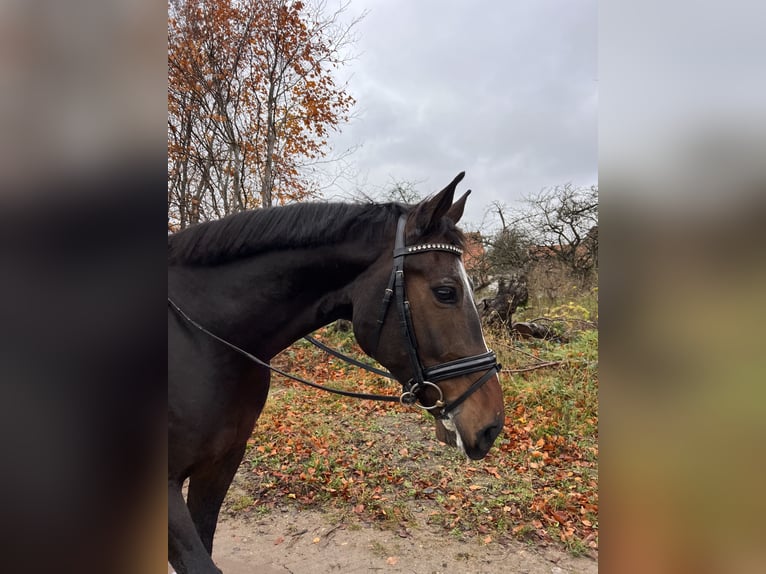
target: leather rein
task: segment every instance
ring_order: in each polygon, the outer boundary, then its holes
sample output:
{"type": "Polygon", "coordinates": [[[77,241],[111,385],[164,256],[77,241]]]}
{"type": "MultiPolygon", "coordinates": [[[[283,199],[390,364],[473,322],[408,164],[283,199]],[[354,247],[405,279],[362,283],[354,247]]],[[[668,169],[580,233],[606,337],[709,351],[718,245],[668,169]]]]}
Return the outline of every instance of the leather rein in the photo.
{"type": "MultiPolygon", "coordinates": [[[[368,400],[395,402],[408,406],[414,405],[426,410],[441,409],[438,414],[432,413],[436,418],[444,419],[495,374],[501,370],[494,352],[490,350],[484,353],[455,360],[424,368],[417,351],[418,347],[410,312],[410,304],[406,297],[404,278],[404,260],[406,256],[432,251],[443,251],[462,256],[462,250],[454,245],[443,243],[418,244],[409,246],[404,246],[404,230],[407,216],[402,214],[397,225],[392,272],[383,299],[374,341],[374,349],[378,346],[380,336],[391,301],[395,298],[401,332],[407,347],[413,374],[412,378],[402,385],[402,394],[398,396],[360,393],[327,387],[286,372],[275,367],[210,331],[190,317],[168,296],[168,304],[182,319],[202,332],[256,363],[280,375],[317,389],[344,396],[368,400]],[[480,371],[486,372],[453,402],[445,403],[441,388],[435,382],[473,373],[480,371]],[[433,387],[440,396],[433,405],[427,406],[418,403],[418,394],[427,387],[433,387]]],[[[309,335],[305,339],[324,351],[349,363],[389,379],[397,380],[390,372],[373,367],[328,347],[309,335]]]]}

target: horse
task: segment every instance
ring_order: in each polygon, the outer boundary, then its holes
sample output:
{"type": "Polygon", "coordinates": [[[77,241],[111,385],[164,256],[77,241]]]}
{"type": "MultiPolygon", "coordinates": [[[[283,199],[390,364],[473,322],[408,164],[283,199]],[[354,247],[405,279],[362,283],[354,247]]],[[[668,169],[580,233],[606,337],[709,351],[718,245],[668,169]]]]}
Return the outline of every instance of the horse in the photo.
{"type": "Polygon", "coordinates": [[[389,370],[402,385],[401,403],[418,405],[434,415],[437,439],[462,450],[471,460],[484,458],[504,426],[504,407],[495,354],[487,348],[461,256],[465,238],[456,225],[462,216],[469,190],[453,203],[456,186],[464,176],[464,171],[440,192],[414,205],[395,203],[305,203],[247,211],[190,227],[168,236],[168,559],[178,574],[220,574],[211,557],[216,524],[222,502],[244,455],[247,442],[266,401],[270,384],[269,360],[303,336],[338,319],[350,320],[360,348],[389,370]],[[189,482],[186,501],[181,491],[186,478],[189,482]]]}

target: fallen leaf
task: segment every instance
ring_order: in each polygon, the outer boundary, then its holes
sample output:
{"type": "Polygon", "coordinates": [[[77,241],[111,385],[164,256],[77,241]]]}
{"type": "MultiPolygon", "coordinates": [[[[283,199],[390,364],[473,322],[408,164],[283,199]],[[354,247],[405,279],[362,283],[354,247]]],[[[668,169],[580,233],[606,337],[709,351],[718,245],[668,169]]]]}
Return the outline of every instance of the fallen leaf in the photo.
{"type": "Polygon", "coordinates": [[[567,515],[564,513],[560,511],[555,511],[555,510],[551,513],[555,519],[561,524],[563,524],[567,522],[567,515]]]}
{"type": "Polygon", "coordinates": [[[274,540],[274,545],[278,545],[282,543],[286,539],[282,536],[280,536],[274,540]]]}
{"type": "Polygon", "coordinates": [[[397,564],[398,560],[398,557],[394,556],[389,556],[386,561],[388,565],[393,565],[397,564]]]}
{"type": "Polygon", "coordinates": [[[492,543],[492,537],[488,535],[483,540],[484,544],[489,544],[491,541],[492,543]]]}
{"type": "Polygon", "coordinates": [[[489,474],[498,479],[501,479],[501,475],[498,472],[498,471],[497,467],[485,467],[485,471],[489,474]]]}

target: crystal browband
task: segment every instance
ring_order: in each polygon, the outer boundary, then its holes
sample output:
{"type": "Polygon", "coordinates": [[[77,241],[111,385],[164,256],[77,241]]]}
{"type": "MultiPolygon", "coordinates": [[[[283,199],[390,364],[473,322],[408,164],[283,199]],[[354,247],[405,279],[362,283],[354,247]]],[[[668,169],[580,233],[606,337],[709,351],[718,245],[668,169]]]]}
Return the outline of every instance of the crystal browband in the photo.
{"type": "Polygon", "coordinates": [[[459,255],[463,255],[463,250],[455,245],[443,243],[429,243],[427,244],[421,244],[409,246],[395,250],[394,256],[398,256],[412,254],[421,252],[437,250],[450,252],[459,255]]]}

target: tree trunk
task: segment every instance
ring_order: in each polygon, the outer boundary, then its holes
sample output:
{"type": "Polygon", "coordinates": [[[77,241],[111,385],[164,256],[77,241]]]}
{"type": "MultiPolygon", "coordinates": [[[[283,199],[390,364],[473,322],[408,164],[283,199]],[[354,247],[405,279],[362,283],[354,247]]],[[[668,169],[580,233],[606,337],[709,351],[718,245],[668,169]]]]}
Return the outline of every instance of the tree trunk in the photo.
{"type": "Polygon", "coordinates": [[[260,192],[263,208],[272,207],[273,173],[274,152],[276,144],[276,115],[277,97],[276,93],[278,81],[277,73],[279,56],[277,56],[279,44],[278,38],[275,44],[274,61],[271,70],[271,75],[267,103],[267,123],[266,127],[267,133],[267,140],[266,151],[264,161],[264,169],[260,192]]]}

